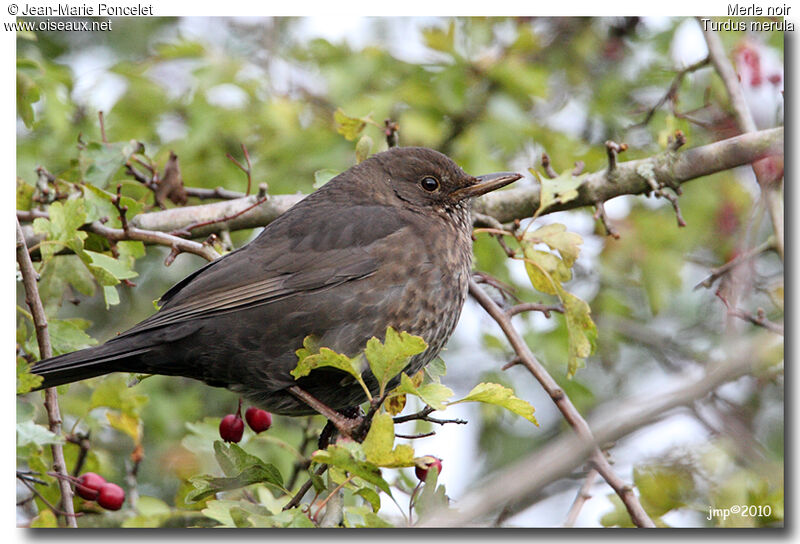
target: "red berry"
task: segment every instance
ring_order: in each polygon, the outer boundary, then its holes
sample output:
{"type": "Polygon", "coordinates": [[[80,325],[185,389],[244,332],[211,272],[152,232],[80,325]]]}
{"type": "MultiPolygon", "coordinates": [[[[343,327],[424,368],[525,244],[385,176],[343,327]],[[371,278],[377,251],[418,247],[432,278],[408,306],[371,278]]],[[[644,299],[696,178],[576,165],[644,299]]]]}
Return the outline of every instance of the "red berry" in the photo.
{"type": "Polygon", "coordinates": [[[125,493],[121,487],[113,483],[106,483],[100,488],[97,503],[102,507],[108,510],[119,510],[121,507],[125,499],[125,493]]]}
{"type": "Polygon", "coordinates": [[[96,500],[101,487],[107,483],[103,477],[93,472],[87,472],[78,478],[78,483],[75,488],[76,493],[81,497],[87,500],[96,500]]]}
{"type": "Polygon", "coordinates": [[[233,442],[238,443],[242,439],[244,428],[244,422],[237,414],[229,414],[222,418],[219,428],[219,432],[222,439],[227,442],[233,442]]]}
{"type": "Polygon", "coordinates": [[[268,430],[271,426],[272,420],[272,415],[268,412],[254,407],[250,407],[246,411],[245,418],[248,424],[253,431],[257,433],[268,430]]]}
{"type": "Polygon", "coordinates": [[[424,456],[421,460],[415,467],[415,473],[418,479],[423,482],[425,481],[430,468],[436,467],[438,473],[441,474],[442,468],[442,464],[441,459],[431,456],[424,456]]]}

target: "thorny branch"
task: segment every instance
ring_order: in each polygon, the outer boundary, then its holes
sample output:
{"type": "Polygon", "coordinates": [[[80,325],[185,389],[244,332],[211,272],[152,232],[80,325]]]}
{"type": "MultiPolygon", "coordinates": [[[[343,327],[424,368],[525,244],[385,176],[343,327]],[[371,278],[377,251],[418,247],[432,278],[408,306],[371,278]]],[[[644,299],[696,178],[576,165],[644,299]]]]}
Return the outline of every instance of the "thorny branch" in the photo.
{"type": "MultiPolygon", "coordinates": [[[[588,425],[565,393],[536,358],[511,322],[509,317],[474,281],[470,281],[469,292],[499,325],[523,364],[544,388],[566,420],[573,428],[578,436],[586,443],[594,443],[594,438],[588,425]]],[[[589,451],[593,465],[619,496],[635,524],[640,527],[655,527],[654,523],[647,515],[630,486],[624,483],[613,471],[608,461],[597,447],[589,451]]]]}
{"type": "MultiPolygon", "coordinates": [[[[46,316],[39,294],[37,283],[38,275],[31,261],[19,221],[16,220],[16,257],[21,272],[26,295],[26,301],[31,310],[34,322],[41,360],[52,357],[52,353],[46,316]]],[[[53,470],[65,478],[58,478],[61,492],[61,501],[67,523],[71,527],[78,527],[74,517],[73,500],[73,492],[66,478],[68,476],[62,445],[54,442],[51,446],[53,461],[53,470]]],[[[61,436],[61,418],[56,388],[47,388],[45,392],[45,406],[48,416],[49,430],[57,436],[61,436]]]]}

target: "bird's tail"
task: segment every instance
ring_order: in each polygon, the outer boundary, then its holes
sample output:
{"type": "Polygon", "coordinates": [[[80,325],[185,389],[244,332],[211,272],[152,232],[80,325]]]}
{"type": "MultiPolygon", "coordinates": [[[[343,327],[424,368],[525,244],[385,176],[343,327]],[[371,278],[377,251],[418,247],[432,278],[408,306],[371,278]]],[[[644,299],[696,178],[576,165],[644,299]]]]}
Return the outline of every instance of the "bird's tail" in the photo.
{"type": "Polygon", "coordinates": [[[118,371],[137,372],[144,371],[141,362],[141,356],[151,350],[151,346],[146,346],[136,349],[122,342],[116,343],[112,341],[102,345],[62,355],[37,362],[30,371],[44,378],[42,384],[36,389],[43,389],[94,377],[118,371]]]}

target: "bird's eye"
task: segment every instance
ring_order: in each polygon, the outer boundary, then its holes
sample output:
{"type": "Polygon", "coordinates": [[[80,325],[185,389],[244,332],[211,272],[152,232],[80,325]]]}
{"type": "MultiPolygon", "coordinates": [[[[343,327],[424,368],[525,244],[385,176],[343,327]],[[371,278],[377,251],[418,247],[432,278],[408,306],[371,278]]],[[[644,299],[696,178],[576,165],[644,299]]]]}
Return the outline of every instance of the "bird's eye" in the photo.
{"type": "Polygon", "coordinates": [[[439,181],[435,178],[430,176],[426,176],[420,182],[423,189],[427,191],[432,192],[439,188],[439,181]]]}

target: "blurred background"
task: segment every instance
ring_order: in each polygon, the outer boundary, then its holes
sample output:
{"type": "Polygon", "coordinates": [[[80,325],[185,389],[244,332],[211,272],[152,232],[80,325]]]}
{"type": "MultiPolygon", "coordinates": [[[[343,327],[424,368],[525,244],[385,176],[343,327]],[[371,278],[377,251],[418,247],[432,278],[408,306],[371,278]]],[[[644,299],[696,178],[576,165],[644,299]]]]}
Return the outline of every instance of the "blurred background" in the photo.
{"type": "MultiPolygon", "coordinates": [[[[113,18],[111,32],[18,33],[17,177],[33,187],[39,164],[64,180],[74,179],[80,167],[79,141],[100,141],[98,111],[104,111],[106,136],[112,142],[139,140],[155,163],[163,166],[172,150],[178,155],[185,185],[245,192],[247,179],[225,154],[240,158],[243,143],[252,159],[254,183],[267,182],[270,195],[312,191],[319,170],[343,171],[355,163],[354,144],[337,133],[332,114],[338,107],[352,117],[390,118],[399,124],[400,145],[424,145],[444,152],[471,174],[513,169],[527,174],[518,184],[536,183],[528,168],[540,168],[543,151],[559,173],[582,161],[588,173],[606,167],[605,140],[628,143],[623,161],[663,152],[668,136],[681,129],[691,148],[737,134],[723,87],[710,66],[685,75],[674,96],[666,96],[676,72],[703,59],[708,53],[697,20],[677,18],[447,18],[411,17],[195,18],[113,18]]],[[[566,379],[567,335],[562,316],[522,315],[513,318],[532,349],[586,417],[616,401],[662,393],[701,371],[728,334],[756,335],[753,325],[730,321],[712,289],[692,290],[710,271],[770,235],[769,221],[757,212],[758,187],[748,167],[687,183],[680,201],[687,228],[678,229],[672,208],[666,200],[623,196],[605,204],[621,239],[610,239],[588,209],[547,215],[536,223],[562,222],[585,240],[569,289],[589,303],[599,330],[598,350],[571,380],[566,379]]],[[[780,371],[765,378],[742,378],[690,409],[679,410],[616,444],[609,452],[618,475],[660,500],[646,506],[668,526],[701,527],[734,522],[708,518],[708,508],[737,504],[770,504],[775,516],[733,520],[760,526],[783,520],[784,378],[780,371]]],[[[507,412],[476,405],[457,405],[444,416],[466,418],[470,424],[435,427],[436,436],[414,441],[415,451],[443,458],[441,480],[456,501],[481,479],[547,443],[568,426],[540,386],[520,366],[500,370],[514,355],[496,324],[470,300],[443,357],[449,371],[442,381],[461,397],[480,381],[502,382],[535,406],[539,429],[507,412]]],[[[179,378],[150,377],[131,390],[148,397],[141,407],[143,459],[138,470],[138,494],[178,506],[185,477],[217,470],[210,446],[220,417],[236,409],[235,394],[179,378]]],[[[183,253],[168,269],[162,265],[169,250],[151,246],[136,264],[135,286],[118,286],[120,303],[107,310],[102,290],[65,285],[46,291],[48,316],[90,320],[86,333],[101,342],[153,313],[153,303],[167,288],[203,263],[201,258],[183,253]]],[[[783,33],[722,33],[721,37],[735,64],[760,129],[783,124],[783,33]]],[[[102,409],[88,409],[92,384],[74,384],[60,396],[66,429],[91,430],[92,445],[85,467],[122,482],[134,443],[123,433],[109,428],[102,409]]],[[[585,468],[549,486],[502,522],[507,526],[546,527],[561,525],[586,472],[585,468]]],[[[482,235],[475,241],[475,267],[509,284],[522,301],[543,301],[531,288],[522,262],[508,260],[495,239],[482,235]]],[[[783,266],[771,252],[753,262],[752,287],[742,305],[764,308],[770,320],[783,321],[783,266]]],[[[598,480],[576,523],[580,526],[626,524],[624,512],[608,485],[598,480]]],[[[297,445],[323,421],[278,417],[270,435],[297,445]]],[[[247,435],[243,444],[287,472],[294,460],[267,437],[247,435]]],[[[151,206],[150,192],[119,171],[125,192],[151,206]]],[[[44,420],[40,403],[30,395],[19,406],[44,420]]],[[[380,129],[367,127],[378,152],[386,147],[380,129]]],[[[257,231],[232,232],[236,247],[257,235],[257,231]]],[[[52,286],[58,271],[43,270],[43,282],[52,286]]],[[[31,512],[19,507],[18,520],[23,523],[31,512]]],[[[67,444],[68,465],[77,453],[67,444]]],[[[24,305],[24,294],[18,285],[18,304],[24,305]]],[[[390,502],[381,514],[394,516],[390,502]]]]}

